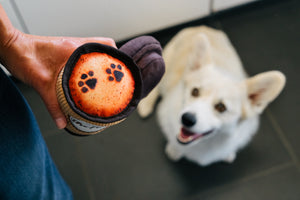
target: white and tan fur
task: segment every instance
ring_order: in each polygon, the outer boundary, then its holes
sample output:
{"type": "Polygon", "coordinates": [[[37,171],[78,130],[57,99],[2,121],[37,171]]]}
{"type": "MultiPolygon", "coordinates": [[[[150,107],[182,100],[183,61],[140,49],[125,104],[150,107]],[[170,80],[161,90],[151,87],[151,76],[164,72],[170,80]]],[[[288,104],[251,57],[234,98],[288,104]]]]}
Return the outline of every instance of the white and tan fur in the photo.
{"type": "Polygon", "coordinates": [[[233,162],[235,158],[237,151],[249,143],[259,126],[259,116],[270,102],[278,96],[285,84],[285,77],[280,71],[273,71],[261,73],[249,79],[243,68],[241,62],[235,50],[226,35],[221,31],[204,26],[183,29],[164,48],[163,55],[166,66],[166,73],[159,85],[139,104],[138,111],[141,116],[145,117],[152,113],[158,96],[163,97],[157,108],[157,114],[158,122],[167,140],[165,151],[170,159],[176,161],[183,157],[204,166],[219,161],[233,162]],[[193,134],[185,137],[180,137],[184,133],[193,134]],[[210,133],[200,137],[204,133],[210,133]]]}

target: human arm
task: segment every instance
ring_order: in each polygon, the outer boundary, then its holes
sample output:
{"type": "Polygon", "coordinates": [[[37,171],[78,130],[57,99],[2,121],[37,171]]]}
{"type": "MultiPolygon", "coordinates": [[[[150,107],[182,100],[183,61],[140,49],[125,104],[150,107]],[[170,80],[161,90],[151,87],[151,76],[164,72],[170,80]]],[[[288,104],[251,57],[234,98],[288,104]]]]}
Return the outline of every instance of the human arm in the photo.
{"type": "Polygon", "coordinates": [[[14,77],[31,86],[36,90],[43,100],[48,110],[55,122],[58,128],[64,128],[66,125],[66,119],[58,104],[55,89],[56,80],[59,73],[62,68],[66,63],[69,57],[76,48],[85,43],[92,42],[100,43],[116,47],[114,40],[110,38],[97,37],[89,38],[61,37],[51,37],[26,34],[13,27],[2,6],[0,4],[0,61],[14,77]]]}

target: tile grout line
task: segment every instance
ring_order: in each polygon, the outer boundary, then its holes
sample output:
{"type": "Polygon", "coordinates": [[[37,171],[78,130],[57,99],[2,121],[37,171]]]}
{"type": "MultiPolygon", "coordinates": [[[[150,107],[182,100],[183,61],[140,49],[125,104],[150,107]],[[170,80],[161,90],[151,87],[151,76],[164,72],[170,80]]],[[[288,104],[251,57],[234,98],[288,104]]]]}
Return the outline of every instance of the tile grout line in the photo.
{"type": "MultiPolygon", "coordinates": [[[[269,108],[265,110],[267,111],[266,112],[267,116],[271,122],[278,136],[285,148],[288,152],[289,155],[293,161],[297,169],[300,171],[300,161],[297,156],[292,147],[290,144],[290,143],[284,134],[281,128],[277,122],[277,121],[271,112],[269,108]]],[[[216,17],[215,21],[219,23],[219,25],[224,32],[225,32],[222,22],[217,18],[216,17]]],[[[230,40],[230,36],[228,34],[228,36],[230,40]]]]}
{"type": "MultiPolygon", "coordinates": [[[[88,175],[86,166],[83,159],[82,158],[82,154],[80,152],[78,142],[76,138],[71,139],[74,141],[77,154],[77,155],[79,158],[79,162],[81,169],[83,173],[83,177],[84,177],[88,193],[89,198],[87,199],[92,200],[96,200],[93,189],[92,189],[91,185],[92,185],[89,180],[89,175],[88,175]]],[[[56,136],[55,134],[51,134],[43,136],[45,141],[46,141],[46,139],[56,136]]],[[[68,134],[70,133],[65,133],[68,134]]]]}
{"type": "Polygon", "coordinates": [[[80,164],[83,172],[83,174],[87,188],[89,197],[89,200],[96,200],[93,189],[92,185],[89,178],[89,174],[86,172],[88,171],[86,165],[84,161],[84,159],[82,159],[82,155],[80,149],[79,151],[79,146],[78,141],[75,137],[74,139],[76,148],[77,153],[78,152],[77,156],[78,154],[80,164]]]}
{"type": "MultiPolygon", "coordinates": [[[[265,169],[257,173],[253,173],[253,174],[240,179],[238,179],[232,182],[225,185],[221,185],[207,191],[206,194],[209,195],[210,193],[214,193],[214,192],[223,188],[223,189],[227,187],[232,186],[243,183],[246,183],[257,179],[262,178],[266,176],[274,174],[292,167],[294,166],[294,164],[293,162],[290,162],[282,164],[266,169],[265,169]]],[[[191,198],[194,199],[194,198],[195,197],[191,198]]]]}
{"type": "Polygon", "coordinates": [[[286,137],[282,129],[277,122],[277,121],[271,112],[270,109],[267,109],[266,112],[267,116],[269,119],[271,123],[283,145],[287,151],[293,162],[300,171],[300,162],[290,143],[286,137]]]}
{"type": "Polygon", "coordinates": [[[265,176],[271,175],[278,172],[291,167],[294,166],[294,162],[290,162],[282,164],[266,169],[251,175],[245,177],[239,180],[237,180],[238,183],[243,182],[241,183],[248,182],[255,179],[264,177],[265,176]]]}
{"type": "MultiPolygon", "coordinates": [[[[79,150],[79,146],[77,141],[76,138],[72,138],[74,139],[70,139],[74,142],[75,146],[75,150],[77,153],[76,155],[78,156],[79,166],[81,169],[83,176],[85,185],[87,189],[88,193],[89,200],[96,200],[95,196],[94,195],[92,187],[91,186],[90,188],[91,184],[89,180],[86,168],[86,166],[83,161],[82,156],[82,155],[79,150]]],[[[46,143],[47,139],[57,136],[59,134],[50,134],[48,135],[42,135],[42,136],[44,139],[46,143]]],[[[70,133],[65,133],[68,134],[70,133]]],[[[77,136],[72,136],[75,137],[77,136]]],[[[47,147],[48,149],[48,144],[47,147]]]]}

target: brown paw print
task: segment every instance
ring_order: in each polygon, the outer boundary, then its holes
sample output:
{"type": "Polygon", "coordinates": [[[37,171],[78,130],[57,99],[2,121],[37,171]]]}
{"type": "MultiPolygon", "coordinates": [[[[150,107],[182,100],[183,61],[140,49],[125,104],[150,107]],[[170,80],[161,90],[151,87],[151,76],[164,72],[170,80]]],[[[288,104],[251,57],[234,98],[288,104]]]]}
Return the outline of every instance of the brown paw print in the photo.
{"type": "Polygon", "coordinates": [[[111,64],[110,66],[111,67],[106,69],[106,73],[109,75],[108,80],[110,81],[112,81],[117,80],[115,81],[120,82],[122,79],[124,75],[122,71],[120,70],[122,70],[122,66],[120,65],[111,64]]]}
{"type": "Polygon", "coordinates": [[[94,72],[93,71],[89,71],[86,75],[85,73],[81,75],[81,81],[78,82],[78,86],[81,87],[81,91],[84,93],[88,92],[90,88],[91,89],[95,89],[97,83],[97,79],[95,78],[91,78],[94,76],[94,72]]]}

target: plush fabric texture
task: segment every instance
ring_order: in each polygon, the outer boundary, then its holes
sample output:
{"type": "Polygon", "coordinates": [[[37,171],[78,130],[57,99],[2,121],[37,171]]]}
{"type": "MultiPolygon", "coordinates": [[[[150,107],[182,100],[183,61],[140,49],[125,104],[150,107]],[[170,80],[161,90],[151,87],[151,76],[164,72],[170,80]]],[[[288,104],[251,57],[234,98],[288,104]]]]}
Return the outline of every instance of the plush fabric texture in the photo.
{"type": "Polygon", "coordinates": [[[110,123],[121,120],[127,117],[131,112],[135,110],[141,98],[142,88],[142,83],[140,71],[140,68],[136,66],[135,62],[133,61],[131,57],[122,52],[115,48],[109,46],[96,43],[88,43],[83,45],[76,49],[70,57],[65,67],[64,72],[62,78],[62,85],[64,92],[66,98],[71,108],[78,114],[86,119],[94,122],[105,123],[110,123]],[[126,108],[121,112],[119,114],[107,117],[99,117],[88,114],[80,110],[75,104],[71,96],[69,85],[69,81],[73,70],[81,56],[87,54],[94,52],[103,53],[113,57],[119,60],[125,64],[125,65],[131,72],[135,82],[135,86],[134,93],[132,99],[126,108]]]}
{"type": "MultiPolygon", "coordinates": [[[[123,119],[130,115],[133,110],[135,110],[140,100],[148,95],[153,88],[159,83],[165,71],[165,65],[162,56],[162,49],[160,43],[154,38],[150,36],[141,36],[129,41],[119,49],[114,48],[109,46],[96,43],[87,43],[76,49],[70,57],[65,67],[62,77],[62,87],[67,101],[72,109],[79,115],[85,119],[95,122],[104,123],[112,123],[123,119]],[[135,83],[133,96],[126,108],[121,107],[123,111],[117,114],[102,117],[92,115],[83,111],[76,106],[71,96],[69,85],[70,77],[74,68],[79,61],[82,55],[91,54],[91,56],[94,52],[106,54],[123,62],[132,74],[135,83]]],[[[83,93],[87,93],[87,88],[83,88],[83,81],[77,81],[79,85],[74,85],[86,90],[80,91],[83,93]]],[[[93,77],[97,75],[96,71],[90,71],[93,72],[93,77]]],[[[87,76],[86,71],[83,75],[87,76]]],[[[84,80],[87,77],[83,77],[84,80]]]]}
{"type": "Polygon", "coordinates": [[[162,57],[162,48],[159,42],[154,38],[150,36],[141,36],[129,41],[122,46],[121,46],[119,50],[130,56],[141,70],[143,86],[142,91],[142,98],[146,97],[154,87],[158,84],[162,77],[165,71],[165,66],[164,61],[162,57]]]}

